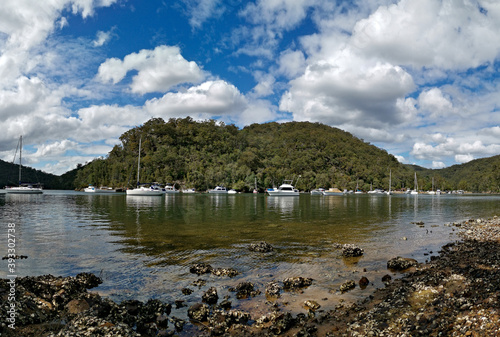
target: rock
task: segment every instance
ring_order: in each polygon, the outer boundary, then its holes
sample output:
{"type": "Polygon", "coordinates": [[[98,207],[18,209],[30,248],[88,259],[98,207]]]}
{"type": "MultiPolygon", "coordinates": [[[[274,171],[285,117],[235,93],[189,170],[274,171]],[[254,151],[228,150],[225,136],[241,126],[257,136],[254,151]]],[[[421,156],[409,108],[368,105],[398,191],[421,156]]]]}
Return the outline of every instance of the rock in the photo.
{"type": "Polygon", "coordinates": [[[342,256],[345,257],[358,257],[363,255],[364,254],[364,250],[361,248],[353,244],[346,244],[342,246],[342,256]]]}
{"type": "Polygon", "coordinates": [[[216,276],[226,276],[233,277],[238,275],[239,273],[239,272],[232,268],[216,268],[212,270],[211,273],[216,276]]]}
{"type": "Polygon", "coordinates": [[[208,264],[203,263],[199,263],[190,267],[190,271],[191,273],[195,273],[199,275],[208,273],[212,272],[213,267],[208,264]]]}
{"type": "Polygon", "coordinates": [[[83,299],[74,299],[69,302],[66,306],[68,313],[73,314],[77,314],[81,313],[90,309],[90,307],[87,301],[83,299]]]}
{"type": "Polygon", "coordinates": [[[193,290],[188,288],[185,288],[181,289],[182,294],[187,295],[189,295],[193,293],[193,290]]]}
{"type": "Polygon", "coordinates": [[[206,321],[209,313],[209,309],[208,305],[200,303],[197,303],[193,305],[188,309],[188,317],[199,322],[206,321]]]}
{"type": "Polygon", "coordinates": [[[369,280],[365,277],[364,276],[359,280],[358,284],[359,283],[360,288],[364,289],[365,288],[369,285],[369,280]]]}
{"type": "Polygon", "coordinates": [[[275,297],[279,297],[282,289],[278,282],[272,281],[273,282],[269,282],[266,286],[265,292],[267,296],[275,297]]]}
{"type": "Polygon", "coordinates": [[[313,311],[314,311],[320,308],[321,306],[316,301],[312,300],[307,300],[304,302],[304,306],[309,309],[313,311]]]}
{"type": "Polygon", "coordinates": [[[238,299],[242,299],[247,298],[251,296],[255,296],[261,292],[255,289],[254,288],[254,284],[249,282],[241,282],[235,288],[231,288],[228,290],[237,292],[236,296],[238,299]]]}
{"type": "Polygon", "coordinates": [[[273,248],[269,243],[262,241],[256,244],[250,244],[249,249],[250,251],[261,252],[265,253],[273,251],[273,248]]]}
{"type": "Polygon", "coordinates": [[[342,284],[339,289],[340,289],[341,292],[345,292],[355,288],[356,282],[352,280],[351,280],[342,284]]]}
{"type": "Polygon", "coordinates": [[[271,316],[270,320],[272,323],[271,327],[269,329],[273,334],[278,335],[279,335],[285,332],[291,328],[295,322],[292,315],[291,314],[287,312],[288,313],[276,313],[271,316]]]}
{"type": "Polygon", "coordinates": [[[286,278],[283,282],[283,285],[284,289],[294,289],[306,287],[311,285],[313,280],[314,279],[309,278],[299,277],[294,277],[290,278],[286,278]]]}
{"type": "Polygon", "coordinates": [[[418,263],[415,259],[399,257],[400,256],[397,257],[392,259],[387,262],[387,268],[389,269],[401,271],[417,265],[418,263]]]}
{"type": "Polygon", "coordinates": [[[202,301],[210,305],[212,304],[216,304],[218,300],[218,296],[217,291],[215,287],[210,287],[202,296],[202,301]]]}
{"type": "Polygon", "coordinates": [[[382,279],[382,280],[384,283],[389,282],[393,279],[392,278],[390,275],[387,274],[383,276],[382,279]]]}

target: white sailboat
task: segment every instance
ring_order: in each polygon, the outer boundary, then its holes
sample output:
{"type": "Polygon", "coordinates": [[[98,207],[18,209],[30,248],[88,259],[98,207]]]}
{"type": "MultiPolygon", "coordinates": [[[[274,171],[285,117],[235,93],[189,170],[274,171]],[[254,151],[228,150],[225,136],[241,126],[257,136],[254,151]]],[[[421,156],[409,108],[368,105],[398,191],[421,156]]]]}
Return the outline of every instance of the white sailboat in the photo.
{"type": "Polygon", "coordinates": [[[392,182],[391,183],[392,177],[392,170],[390,170],[389,186],[389,190],[385,193],[388,195],[392,195],[393,193],[391,188],[392,182]]]}
{"type": "Polygon", "coordinates": [[[146,186],[145,184],[141,184],[140,181],[140,162],[141,144],[142,138],[141,136],[139,143],[138,167],[137,178],[137,184],[136,188],[130,189],[129,188],[126,192],[127,195],[136,196],[160,196],[164,195],[163,191],[160,189],[153,186],[146,186]]]}
{"type": "Polygon", "coordinates": [[[17,194],[42,194],[43,190],[40,184],[32,183],[23,183],[22,180],[22,134],[19,139],[19,143],[18,143],[20,151],[19,160],[19,186],[13,187],[5,187],[6,193],[17,194]]]}
{"type": "Polygon", "coordinates": [[[432,195],[436,195],[436,192],[434,190],[434,177],[432,177],[432,187],[431,191],[428,192],[428,194],[432,195]]]}
{"type": "Polygon", "coordinates": [[[412,190],[410,194],[413,195],[418,195],[418,182],[416,173],[415,171],[414,186],[414,190],[412,190]]]}

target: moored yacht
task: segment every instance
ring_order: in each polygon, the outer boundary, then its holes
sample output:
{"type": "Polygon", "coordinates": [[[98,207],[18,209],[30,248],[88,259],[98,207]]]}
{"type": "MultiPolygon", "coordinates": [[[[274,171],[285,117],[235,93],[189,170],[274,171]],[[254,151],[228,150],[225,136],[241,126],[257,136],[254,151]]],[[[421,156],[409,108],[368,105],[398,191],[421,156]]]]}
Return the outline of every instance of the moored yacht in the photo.
{"type": "Polygon", "coordinates": [[[97,188],[91,184],[86,188],[85,187],[84,192],[89,193],[114,193],[117,191],[109,187],[103,187],[97,188]]]}
{"type": "Polygon", "coordinates": [[[326,190],[323,188],[317,188],[319,189],[315,189],[311,190],[310,194],[313,195],[323,195],[323,192],[326,190]]]}
{"type": "Polygon", "coordinates": [[[285,180],[284,183],[277,188],[269,188],[265,191],[271,196],[299,196],[299,190],[294,188],[292,184],[292,180],[285,180]]]}
{"type": "Polygon", "coordinates": [[[19,185],[12,187],[7,186],[5,189],[6,193],[19,194],[42,194],[43,190],[40,183],[30,183],[22,182],[22,136],[20,136],[18,144],[20,150],[19,161],[19,185]]]}
{"type": "Polygon", "coordinates": [[[228,192],[228,190],[223,186],[216,186],[215,188],[208,191],[209,193],[214,194],[227,194],[228,192]]]}
{"type": "Polygon", "coordinates": [[[168,194],[175,194],[180,193],[180,191],[176,189],[174,185],[170,184],[167,184],[163,189],[164,192],[168,194]]]}
{"type": "Polygon", "coordinates": [[[139,143],[138,167],[137,174],[137,184],[135,188],[126,190],[126,194],[132,196],[160,196],[164,195],[164,193],[157,185],[153,184],[141,184],[140,181],[140,160],[141,144],[142,138],[141,136],[139,143]]]}

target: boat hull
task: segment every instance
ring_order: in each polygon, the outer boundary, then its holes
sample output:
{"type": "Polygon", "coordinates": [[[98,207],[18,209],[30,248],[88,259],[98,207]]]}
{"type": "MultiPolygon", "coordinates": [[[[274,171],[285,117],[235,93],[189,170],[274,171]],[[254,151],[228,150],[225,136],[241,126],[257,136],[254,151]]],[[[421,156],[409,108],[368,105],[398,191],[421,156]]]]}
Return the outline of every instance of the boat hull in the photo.
{"type": "Polygon", "coordinates": [[[271,190],[267,190],[267,193],[271,196],[299,196],[299,192],[297,191],[285,191],[275,190],[277,191],[271,190]]]}
{"type": "Polygon", "coordinates": [[[165,194],[163,192],[159,190],[145,189],[129,189],[131,190],[127,190],[126,193],[127,195],[136,196],[161,196],[165,194]]]}
{"type": "Polygon", "coordinates": [[[39,188],[18,187],[17,187],[10,187],[12,188],[7,188],[5,189],[6,193],[13,194],[42,194],[43,192],[43,190],[39,188]]]}
{"type": "Polygon", "coordinates": [[[324,191],[323,194],[325,196],[342,196],[345,194],[342,192],[332,192],[324,191]]]}

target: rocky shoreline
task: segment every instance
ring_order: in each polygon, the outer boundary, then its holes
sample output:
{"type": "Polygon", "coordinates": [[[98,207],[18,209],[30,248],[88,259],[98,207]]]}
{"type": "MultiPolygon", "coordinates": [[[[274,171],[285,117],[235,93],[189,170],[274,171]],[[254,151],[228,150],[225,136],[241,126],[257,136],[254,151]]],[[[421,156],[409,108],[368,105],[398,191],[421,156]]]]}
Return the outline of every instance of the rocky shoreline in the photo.
{"type": "MultiPolygon", "coordinates": [[[[388,262],[388,267],[405,269],[405,276],[394,281],[386,274],[384,288],[378,289],[364,300],[354,304],[339,303],[333,311],[321,312],[317,301],[313,299],[304,304],[306,312],[294,316],[275,305],[272,299],[285,290],[301,291],[315,281],[300,276],[268,284],[265,290],[268,313],[254,318],[251,312],[232,309],[232,302],[261,293],[249,282],[243,282],[233,289],[234,295],[219,299],[216,287],[212,287],[202,295],[202,301],[186,308],[189,322],[171,315],[172,307],[181,308],[185,306],[182,301],[164,303],[158,300],[143,302],[133,300],[116,303],[88,290],[103,282],[96,275],[84,273],[73,277],[42,276],[17,278],[14,286],[9,279],[0,280],[0,336],[208,336],[212,335],[233,336],[462,336],[500,336],[500,220],[496,217],[488,220],[480,219],[451,224],[459,230],[463,240],[445,245],[438,256],[432,256],[428,263],[420,264],[410,259],[395,259],[388,262]],[[15,301],[8,300],[13,286],[15,290],[15,301]],[[15,316],[9,306],[15,304],[15,316]]],[[[233,269],[214,269],[207,265],[194,265],[191,272],[199,275],[210,272],[232,277],[238,272],[233,269]]],[[[362,248],[346,245],[342,254],[362,254],[362,248]]],[[[255,252],[273,249],[267,243],[250,246],[255,252]]],[[[343,283],[344,291],[363,284],[366,280],[343,283]]],[[[183,293],[193,290],[183,288],[183,293]]]]}

